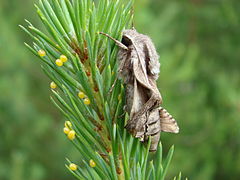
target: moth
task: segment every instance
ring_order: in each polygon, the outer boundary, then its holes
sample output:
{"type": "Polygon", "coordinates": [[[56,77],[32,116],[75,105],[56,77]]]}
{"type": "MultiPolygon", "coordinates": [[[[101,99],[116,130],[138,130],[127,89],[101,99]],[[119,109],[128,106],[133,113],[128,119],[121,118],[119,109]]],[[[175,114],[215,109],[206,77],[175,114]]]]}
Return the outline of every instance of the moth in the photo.
{"type": "Polygon", "coordinates": [[[118,55],[118,77],[123,80],[123,82],[126,86],[126,110],[130,116],[125,127],[129,133],[131,133],[134,137],[139,138],[142,142],[146,142],[151,135],[151,140],[150,151],[156,151],[160,137],[161,131],[173,133],[179,133],[179,128],[174,118],[161,106],[162,102],[162,97],[157,87],[157,81],[160,71],[159,57],[151,39],[147,36],[139,33],[134,29],[128,29],[123,31],[121,42],[104,33],[101,33],[114,41],[119,48],[118,55]]]}

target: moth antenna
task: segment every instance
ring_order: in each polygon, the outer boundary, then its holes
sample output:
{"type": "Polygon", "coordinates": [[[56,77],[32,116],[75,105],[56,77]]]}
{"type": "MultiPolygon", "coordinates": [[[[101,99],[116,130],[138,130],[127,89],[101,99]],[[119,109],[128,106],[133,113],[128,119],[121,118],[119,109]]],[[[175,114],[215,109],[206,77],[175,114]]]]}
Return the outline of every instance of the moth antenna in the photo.
{"type": "Polygon", "coordinates": [[[119,41],[115,39],[109,35],[105,33],[101,32],[98,33],[101,34],[109,38],[115,42],[117,46],[118,46],[123,49],[128,50],[128,47],[124,45],[124,44],[119,41]]]}
{"type": "Polygon", "coordinates": [[[132,21],[132,25],[131,25],[133,30],[135,30],[134,25],[134,19],[133,21],[134,17],[134,1],[132,4],[131,11],[132,21]]]}

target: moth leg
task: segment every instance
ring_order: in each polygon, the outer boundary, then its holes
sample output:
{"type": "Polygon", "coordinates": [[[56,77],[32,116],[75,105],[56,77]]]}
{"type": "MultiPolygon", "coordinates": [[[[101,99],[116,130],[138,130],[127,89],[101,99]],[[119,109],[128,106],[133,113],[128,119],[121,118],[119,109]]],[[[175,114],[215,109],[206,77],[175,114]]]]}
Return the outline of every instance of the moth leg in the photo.
{"type": "Polygon", "coordinates": [[[117,79],[115,79],[113,84],[107,94],[110,95],[114,88],[116,84],[118,77],[115,78],[117,79]]]}
{"type": "Polygon", "coordinates": [[[98,33],[101,34],[109,38],[115,42],[117,46],[118,46],[123,49],[128,50],[128,47],[124,45],[124,44],[119,41],[115,39],[109,35],[105,33],[101,32],[98,33]]]}
{"type": "MultiPolygon", "coordinates": [[[[119,80],[119,75],[117,75],[116,79],[115,79],[113,84],[108,92],[108,95],[110,95],[113,90],[114,86],[115,87],[117,80],[118,78],[119,80]]],[[[118,70],[118,71],[120,74],[123,70],[123,66],[121,66],[118,70]]]]}
{"type": "Polygon", "coordinates": [[[119,118],[123,118],[125,115],[127,111],[126,110],[126,109],[127,108],[125,104],[123,108],[124,113],[123,113],[117,117],[119,118]]]}

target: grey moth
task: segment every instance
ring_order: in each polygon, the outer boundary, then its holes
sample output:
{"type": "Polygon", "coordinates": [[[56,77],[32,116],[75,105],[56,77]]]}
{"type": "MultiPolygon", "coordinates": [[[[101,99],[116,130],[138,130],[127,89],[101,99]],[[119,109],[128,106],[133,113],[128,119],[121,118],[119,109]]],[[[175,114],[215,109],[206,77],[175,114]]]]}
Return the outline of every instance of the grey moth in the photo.
{"type": "Polygon", "coordinates": [[[104,33],[100,33],[115,41],[116,45],[119,46],[118,57],[118,77],[123,80],[123,82],[126,86],[126,109],[129,115],[129,119],[125,127],[129,133],[131,133],[134,137],[138,138],[143,142],[147,141],[151,136],[151,142],[150,151],[156,151],[160,138],[160,133],[163,132],[179,133],[179,128],[174,118],[161,106],[162,102],[162,98],[157,86],[156,80],[158,79],[160,68],[159,57],[151,39],[147,36],[139,33],[134,29],[123,30],[122,38],[121,42],[104,33]]]}

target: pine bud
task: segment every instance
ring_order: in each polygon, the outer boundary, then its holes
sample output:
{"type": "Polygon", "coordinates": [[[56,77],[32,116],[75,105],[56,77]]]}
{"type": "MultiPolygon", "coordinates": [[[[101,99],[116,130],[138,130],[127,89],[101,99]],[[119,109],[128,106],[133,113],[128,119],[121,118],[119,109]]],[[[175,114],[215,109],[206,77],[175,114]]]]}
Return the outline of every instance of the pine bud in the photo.
{"type": "Polygon", "coordinates": [[[91,159],[89,162],[89,164],[91,167],[95,167],[96,165],[96,163],[91,159]]]}
{"type": "Polygon", "coordinates": [[[73,171],[77,170],[77,165],[73,163],[72,162],[69,166],[69,168],[73,171]]]}
{"type": "Polygon", "coordinates": [[[54,83],[56,82],[51,82],[50,85],[51,88],[54,89],[58,86],[54,83]]]}
{"type": "Polygon", "coordinates": [[[65,121],[65,122],[64,126],[68,128],[71,128],[72,127],[72,123],[69,121],[65,121]]]}
{"type": "Polygon", "coordinates": [[[63,63],[67,61],[68,59],[65,55],[61,55],[60,58],[60,59],[63,63]]]}
{"type": "Polygon", "coordinates": [[[59,59],[58,58],[55,62],[58,67],[59,65],[59,67],[63,65],[63,62],[59,59]]]}
{"type": "Polygon", "coordinates": [[[89,105],[90,104],[90,100],[87,98],[84,99],[84,104],[89,105]]]}
{"type": "Polygon", "coordinates": [[[76,134],[74,130],[70,130],[72,131],[69,131],[68,135],[68,139],[72,140],[76,138],[75,137],[76,134]]]}
{"type": "Polygon", "coordinates": [[[43,50],[41,48],[38,52],[38,55],[42,57],[44,57],[46,54],[47,53],[43,50]]]}
{"type": "Polygon", "coordinates": [[[64,127],[63,130],[64,133],[67,134],[71,131],[70,130],[68,127],[64,127]]]}
{"type": "Polygon", "coordinates": [[[86,96],[85,95],[83,92],[79,91],[78,96],[78,97],[82,99],[86,96]]]}

